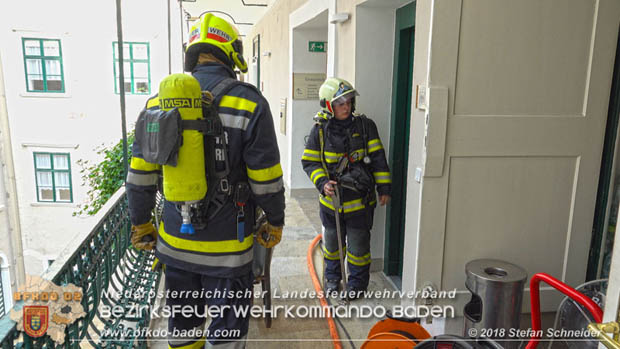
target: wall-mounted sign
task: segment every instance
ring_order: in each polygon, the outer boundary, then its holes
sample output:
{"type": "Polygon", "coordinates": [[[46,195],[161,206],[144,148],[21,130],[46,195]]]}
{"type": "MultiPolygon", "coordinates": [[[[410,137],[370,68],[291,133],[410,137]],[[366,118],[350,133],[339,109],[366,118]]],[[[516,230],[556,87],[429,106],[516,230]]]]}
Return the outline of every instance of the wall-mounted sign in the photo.
{"type": "Polygon", "coordinates": [[[318,41],[309,41],[309,52],[325,52],[326,44],[326,42],[318,41]]]}
{"type": "Polygon", "coordinates": [[[293,73],[293,99],[311,99],[318,100],[319,96],[318,92],[320,87],[326,78],[326,73],[293,73]]]}

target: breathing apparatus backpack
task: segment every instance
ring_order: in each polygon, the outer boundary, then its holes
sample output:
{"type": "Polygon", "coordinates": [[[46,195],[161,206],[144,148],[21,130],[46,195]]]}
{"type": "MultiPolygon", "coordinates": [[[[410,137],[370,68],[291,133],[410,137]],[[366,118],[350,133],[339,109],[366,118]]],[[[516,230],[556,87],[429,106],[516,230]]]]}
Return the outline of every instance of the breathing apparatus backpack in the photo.
{"type": "Polygon", "coordinates": [[[222,205],[222,199],[216,200],[218,192],[227,191],[230,197],[227,178],[230,169],[228,164],[227,143],[222,124],[217,111],[217,106],[221,97],[239,82],[234,79],[226,78],[215,86],[212,91],[202,91],[199,83],[194,77],[184,74],[173,74],[161,80],[158,97],[160,109],[146,109],[142,111],[136,124],[136,141],[142,152],[145,161],[163,166],[163,192],[165,199],[179,206],[183,222],[179,232],[193,234],[195,230],[194,225],[202,226],[206,224],[206,212],[210,203],[215,202],[220,209],[222,205]],[[215,156],[216,150],[220,156],[215,156]]]}

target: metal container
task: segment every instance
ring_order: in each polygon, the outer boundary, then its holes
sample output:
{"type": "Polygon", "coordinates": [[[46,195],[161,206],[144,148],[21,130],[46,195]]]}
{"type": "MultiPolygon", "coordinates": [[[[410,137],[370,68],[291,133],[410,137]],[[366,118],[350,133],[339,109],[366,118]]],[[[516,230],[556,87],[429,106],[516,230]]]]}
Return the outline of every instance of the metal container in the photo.
{"type": "Polygon", "coordinates": [[[519,329],[524,286],[527,279],[527,272],[520,267],[504,261],[489,259],[480,259],[469,262],[466,266],[466,287],[472,294],[471,301],[464,306],[464,336],[477,338],[483,336],[490,338],[503,340],[502,345],[507,349],[518,348],[520,343],[510,336],[511,329],[519,329]]]}

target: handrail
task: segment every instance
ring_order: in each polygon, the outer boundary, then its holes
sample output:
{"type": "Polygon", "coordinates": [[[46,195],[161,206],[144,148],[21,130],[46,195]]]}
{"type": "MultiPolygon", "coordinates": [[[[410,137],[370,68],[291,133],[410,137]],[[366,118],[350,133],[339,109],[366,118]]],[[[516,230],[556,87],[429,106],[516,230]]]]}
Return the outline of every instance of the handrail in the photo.
{"type": "MultiPolygon", "coordinates": [[[[154,258],[153,253],[140,252],[130,247],[130,223],[125,190],[121,188],[110,199],[97,215],[101,217],[92,230],[86,236],[78,238],[75,244],[67,247],[43,278],[59,285],[73,283],[83,289],[82,305],[87,315],[66,327],[64,348],[79,348],[84,340],[96,348],[107,346],[129,348],[133,346],[146,347],[146,342],[141,338],[132,337],[106,336],[104,332],[114,333],[114,330],[125,328],[128,321],[135,323],[140,328],[148,327],[149,316],[138,318],[127,316],[105,318],[100,315],[100,305],[119,305],[124,306],[137,303],[141,305],[152,306],[154,298],[140,299],[128,299],[123,295],[127,289],[156,289],[160,279],[160,273],[151,271],[150,267],[154,258]],[[108,296],[105,291],[113,291],[121,296],[120,300],[108,296]],[[104,328],[112,331],[102,331],[104,328]]],[[[0,319],[0,348],[7,349],[23,346],[27,348],[34,347],[54,348],[59,347],[50,337],[32,338],[16,329],[16,325],[7,314],[0,319]]],[[[18,310],[23,306],[23,302],[18,302],[13,309],[18,310]]]]}
{"type": "Polygon", "coordinates": [[[539,291],[540,282],[543,281],[585,307],[593,316],[596,322],[602,322],[603,312],[599,306],[589,298],[561,281],[545,273],[537,273],[532,276],[530,283],[531,312],[532,324],[532,337],[526,347],[526,349],[536,349],[540,338],[539,334],[542,333],[541,327],[540,298],[540,289],[539,291]]]}

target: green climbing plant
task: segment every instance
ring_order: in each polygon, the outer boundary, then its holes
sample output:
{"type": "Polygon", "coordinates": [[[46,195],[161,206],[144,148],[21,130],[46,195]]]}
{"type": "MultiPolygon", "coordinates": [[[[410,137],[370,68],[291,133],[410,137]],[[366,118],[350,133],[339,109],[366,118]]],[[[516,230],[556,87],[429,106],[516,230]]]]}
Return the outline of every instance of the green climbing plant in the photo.
{"type": "MultiPolygon", "coordinates": [[[[77,211],[72,215],[95,215],[108,200],[124,183],[123,146],[122,139],[116,143],[110,146],[101,145],[95,149],[98,155],[103,155],[103,160],[97,163],[81,159],[76,162],[81,167],[80,171],[83,185],[88,186],[87,199],[85,203],[79,205],[77,211]]],[[[131,160],[131,146],[134,140],[134,132],[132,131],[128,136],[128,159],[131,160]]]]}

